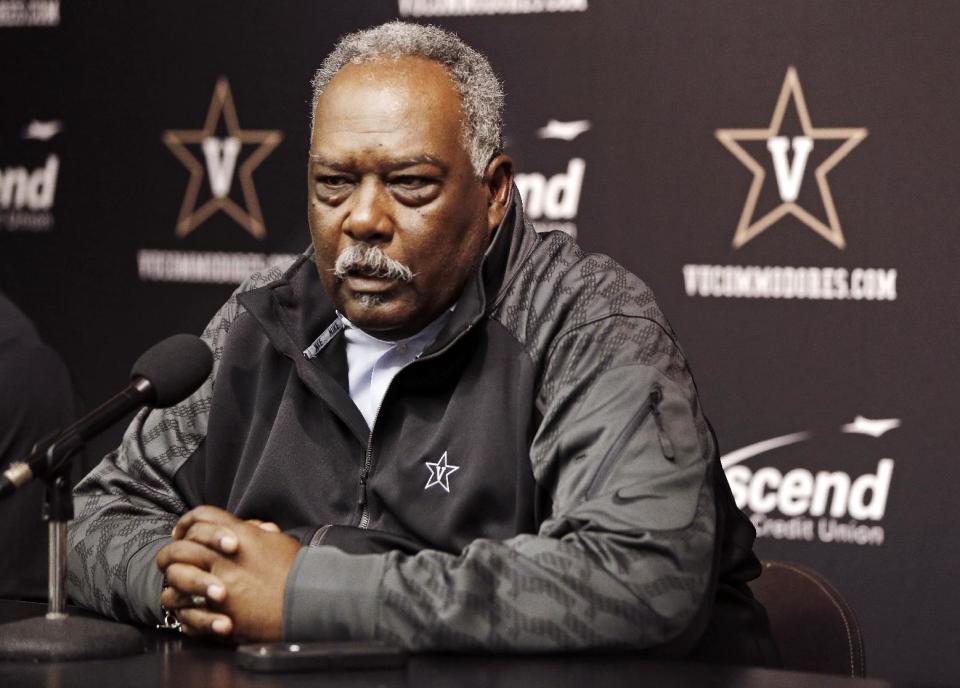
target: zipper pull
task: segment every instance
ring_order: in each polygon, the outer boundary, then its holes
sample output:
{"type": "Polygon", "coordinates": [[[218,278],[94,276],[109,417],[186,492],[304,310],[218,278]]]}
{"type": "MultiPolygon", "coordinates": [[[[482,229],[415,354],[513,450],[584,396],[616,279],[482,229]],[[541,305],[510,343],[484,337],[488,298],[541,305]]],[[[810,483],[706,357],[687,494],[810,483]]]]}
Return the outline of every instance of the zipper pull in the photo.
{"type": "Polygon", "coordinates": [[[664,457],[672,462],[675,461],[675,455],[674,448],[665,430],[659,406],[663,398],[662,389],[656,385],[651,393],[649,402],[656,426],[660,445],[664,457]]]}
{"type": "Polygon", "coordinates": [[[367,472],[365,468],[360,471],[360,478],[358,498],[358,506],[361,508],[365,508],[367,501],[366,488],[367,476],[367,472]]]}

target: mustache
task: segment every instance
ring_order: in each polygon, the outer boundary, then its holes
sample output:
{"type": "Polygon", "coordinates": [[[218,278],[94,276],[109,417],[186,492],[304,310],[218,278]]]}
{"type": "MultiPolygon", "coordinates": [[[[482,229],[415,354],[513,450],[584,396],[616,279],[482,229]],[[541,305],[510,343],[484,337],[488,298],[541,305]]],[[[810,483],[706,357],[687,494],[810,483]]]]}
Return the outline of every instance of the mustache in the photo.
{"type": "Polygon", "coordinates": [[[416,274],[406,265],[401,262],[386,255],[379,246],[368,244],[357,243],[350,246],[339,254],[332,271],[337,278],[343,280],[351,274],[381,278],[405,283],[412,281],[416,274]]]}

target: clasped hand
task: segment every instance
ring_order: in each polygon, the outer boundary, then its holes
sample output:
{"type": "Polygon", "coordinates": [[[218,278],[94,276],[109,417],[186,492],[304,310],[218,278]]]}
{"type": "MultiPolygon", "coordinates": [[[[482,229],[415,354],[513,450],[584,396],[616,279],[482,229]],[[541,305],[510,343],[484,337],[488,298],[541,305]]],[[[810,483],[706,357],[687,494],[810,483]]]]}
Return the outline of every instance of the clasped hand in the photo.
{"type": "Polygon", "coordinates": [[[167,581],[160,600],[164,607],[175,612],[187,635],[213,635],[243,641],[276,641],[282,638],[282,608],[286,577],[301,546],[297,540],[282,533],[275,524],[256,520],[244,521],[221,509],[210,506],[200,506],[180,518],[173,531],[173,541],[158,552],[157,563],[167,581]]]}

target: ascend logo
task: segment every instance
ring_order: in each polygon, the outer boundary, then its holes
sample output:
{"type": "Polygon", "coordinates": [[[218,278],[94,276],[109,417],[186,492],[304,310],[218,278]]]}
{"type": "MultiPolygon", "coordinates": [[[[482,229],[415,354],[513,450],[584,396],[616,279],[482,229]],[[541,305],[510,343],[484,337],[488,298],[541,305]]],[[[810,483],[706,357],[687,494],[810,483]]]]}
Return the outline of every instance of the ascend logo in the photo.
{"type": "MultiPolygon", "coordinates": [[[[559,230],[576,238],[577,232],[576,220],[586,167],[586,161],[578,156],[569,159],[564,169],[552,171],[546,174],[541,172],[516,173],[514,180],[521,195],[526,217],[531,220],[538,231],[543,232],[559,230]]],[[[571,142],[592,127],[588,120],[562,121],[552,119],[537,131],[538,138],[571,142]]]]}
{"type": "MultiPolygon", "coordinates": [[[[863,545],[882,545],[886,534],[880,523],[884,518],[895,462],[890,458],[879,458],[874,470],[855,475],[844,471],[814,471],[799,467],[784,471],[772,466],[752,467],[745,464],[748,460],[780,448],[808,441],[814,433],[804,431],[781,436],[755,443],[726,454],[721,461],[738,507],[746,511],[757,530],[758,537],[780,539],[863,545]]],[[[868,419],[858,415],[853,422],[841,426],[840,431],[846,434],[858,434],[878,438],[901,425],[900,419],[868,419]]]]}
{"type": "Polygon", "coordinates": [[[59,120],[45,121],[32,120],[21,132],[22,142],[18,148],[19,160],[14,164],[0,165],[0,229],[12,232],[47,232],[54,228],[53,209],[61,160],[48,143],[64,128],[59,120]]]}

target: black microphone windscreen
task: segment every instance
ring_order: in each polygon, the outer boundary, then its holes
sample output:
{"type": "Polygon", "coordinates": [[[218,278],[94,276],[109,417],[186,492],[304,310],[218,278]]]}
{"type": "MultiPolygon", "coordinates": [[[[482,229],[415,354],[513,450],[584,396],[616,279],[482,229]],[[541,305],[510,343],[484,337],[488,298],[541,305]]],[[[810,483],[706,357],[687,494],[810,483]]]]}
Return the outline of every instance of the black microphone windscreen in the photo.
{"type": "Polygon", "coordinates": [[[203,341],[195,335],[185,334],[178,334],[169,337],[150,348],[137,359],[131,371],[131,378],[142,377],[148,380],[156,393],[151,406],[162,408],[174,405],[184,399],[199,387],[211,372],[213,363],[211,351],[203,341]]]}

